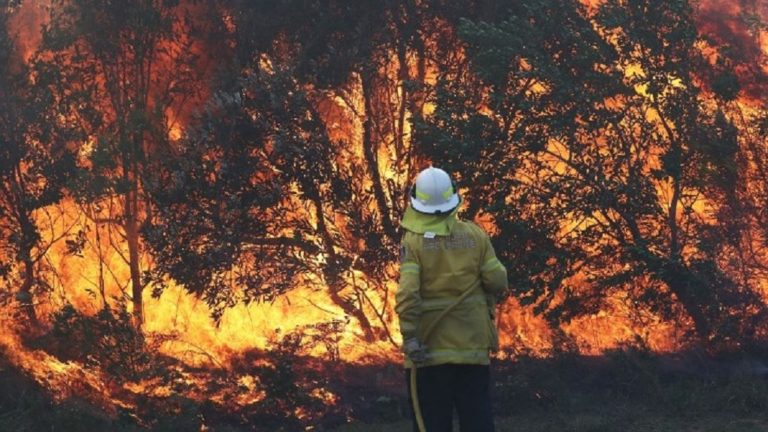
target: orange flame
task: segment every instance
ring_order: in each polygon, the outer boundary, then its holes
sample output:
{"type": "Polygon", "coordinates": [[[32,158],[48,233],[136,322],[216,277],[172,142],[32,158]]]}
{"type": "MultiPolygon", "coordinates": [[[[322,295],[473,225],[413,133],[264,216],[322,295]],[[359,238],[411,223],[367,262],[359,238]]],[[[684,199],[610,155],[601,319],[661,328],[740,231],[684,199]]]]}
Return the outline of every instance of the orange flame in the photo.
{"type": "MultiPolygon", "coordinates": [[[[321,343],[309,344],[301,354],[324,358],[335,357],[344,362],[398,362],[401,355],[397,347],[385,340],[362,345],[362,332],[324,292],[303,286],[269,304],[237,305],[226,312],[218,327],[211,318],[208,306],[170,281],[169,286],[158,299],[146,299],[144,331],[150,334],[175,335],[161,345],[160,351],[191,366],[227,369],[242,353],[257,349],[268,349],[288,334],[296,332],[312,335],[311,325],[333,323],[339,334],[331,335],[331,346],[321,343]]],[[[84,208],[68,199],[58,206],[64,216],[49,228],[43,237],[56,237],[65,232],[83,232],[88,245],[79,257],[69,254],[63,241],[53,245],[45,258],[55,271],[54,293],[37,307],[42,315],[53,312],[65,304],[73,304],[78,310],[93,314],[109,303],[125,301],[129,269],[125,263],[123,247],[115,244],[105,220],[109,217],[108,208],[116,204],[109,198],[84,208]]],[[[681,348],[686,324],[665,321],[649,311],[640,310],[615,293],[608,300],[605,309],[562,326],[563,333],[573,337],[580,353],[595,354],[639,340],[655,351],[673,351],[681,348]]],[[[14,365],[24,370],[60,398],[86,394],[96,404],[107,409],[123,403],[108,397],[111,393],[99,371],[90,371],[73,362],[62,362],[46,352],[24,347],[18,335],[20,331],[8,319],[0,318],[0,326],[6,330],[0,336],[0,348],[14,365]]],[[[549,354],[557,343],[557,337],[545,321],[512,298],[500,306],[499,321],[503,349],[508,353],[526,352],[543,356],[549,354]]],[[[355,112],[365,111],[357,83],[352,84],[353,91],[343,95],[320,95],[315,102],[333,140],[353,145],[353,157],[362,158],[362,119],[355,112]]],[[[43,22],[41,2],[24,2],[14,20],[24,61],[29,60],[40,42],[39,29],[43,22]]],[[[262,400],[267,396],[256,377],[244,374],[235,381],[248,391],[234,395],[222,393],[213,397],[214,401],[245,406],[262,400]]],[[[167,112],[167,135],[173,141],[181,140],[192,109],[175,106],[174,113],[167,112]]],[[[396,152],[382,145],[378,153],[379,169],[385,179],[397,184],[408,183],[390,167],[396,152]]],[[[125,383],[124,390],[161,397],[169,395],[172,389],[157,382],[125,383]]],[[[389,272],[393,279],[388,284],[388,296],[380,299],[386,310],[390,329],[395,329],[393,303],[395,266],[393,262],[389,272]]],[[[328,390],[315,390],[312,396],[333,405],[339,397],[328,390]]],[[[762,30],[759,36],[760,56],[768,55],[768,33],[762,30]]],[[[397,59],[380,72],[396,82],[397,59]]],[[[704,16],[721,10],[711,3],[704,7],[704,16]]],[[[188,105],[200,106],[209,95],[201,94],[188,105]]],[[[704,215],[708,205],[702,201],[694,207],[704,215]]],[[[624,74],[642,73],[639,67],[629,66],[624,74]]],[[[407,121],[403,131],[407,145],[410,131],[407,121]]],[[[195,381],[198,377],[182,373],[182,380],[195,381]]],[[[391,97],[396,100],[402,91],[402,82],[391,97]]],[[[584,2],[592,8],[598,7],[601,0],[584,2]]],[[[144,256],[144,269],[151,265],[151,257],[144,256]]],[[[422,108],[427,115],[435,108],[428,104],[422,108]]],[[[294,414],[301,418],[309,414],[299,409],[294,414]]],[[[483,224],[492,230],[493,222],[490,217],[483,224]]],[[[436,72],[430,69],[426,79],[434,79],[436,72]]],[[[202,54],[207,48],[198,44],[196,51],[202,54]]],[[[201,400],[211,395],[189,395],[201,400]]],[[[638,86],[635,91],[642,95],[646,90],[638,86]]],[[[733,31],[741,42],[744,34],[733,31]]],[[[47,225],[40,214],[41,227],[47,225]]],[[[343,232],[343,219],[337,223],[343,232]]],[[[355,274],[361,280],[367,275],[355,274]]]]}

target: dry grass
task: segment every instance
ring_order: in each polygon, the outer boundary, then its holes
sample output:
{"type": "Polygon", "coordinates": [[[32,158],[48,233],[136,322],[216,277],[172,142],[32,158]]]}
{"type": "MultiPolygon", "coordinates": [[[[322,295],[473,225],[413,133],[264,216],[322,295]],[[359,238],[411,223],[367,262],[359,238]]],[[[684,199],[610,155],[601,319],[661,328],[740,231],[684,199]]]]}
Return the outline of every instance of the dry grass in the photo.
{"type": "MultiPolygon", "coordinates": [[[[597,359],[570,357],[551,359],[520,358],[514,363],[495,364],[494,393],[497,432],[768,432],[768,376],[750,373],[749,362],[738,357],[714,359],[686,359],[683,370],[674,362],[671,368],[658,356],[640,352],[625,351],[597,359]]],[[[255,418],[239,418],[206,404],[187,401],[177,412],[159,411],[141,421],[146,427],[139,426],[131,414],[109,419],[92,406],[72,400],[59,405],[52,402],[45,391],[18,371],[4,365],[0,354],[0,432],[72,431],[95,431],[136,432],[146,430],[161,432],[200,430],[203,419],[210,432],[236,432],[255,431],[288,432],[306,430],[304,425],[277,422],[268,427],[255,418]]],[[[322,422],[312,424],[317,431],[354,432],[405,432],[411,430],[410,422],[403,419],[405,395],[392,389],[401,384],[399,372],[394,374],[398,380],[387,388],[351,386],[351,371],[346,371],[347,401],[364,398],[367,402],[351,405],[356,422],[337,427],[345,418],[324,417],[322,422]]],[[[360,372],[370,377],[369,369],[360,372]]],[[[178,398],[165,403],[180,403],[178,398]]]]}
{"type": "MultiPolygon", "coordinates": [[[[497,432],[687,432],[768,432],[768,419],[735,418],[726,414],[694,418],[671,418],[645,413],[644,415],[634,418],[619,416],[587,414],[559,415],[549,415],[545,414],[503,418],[496,419],[497,432]]],[[[350,424],[334,430],[334,432],[401,432],[410,431],[410,422],[403,422],[380,424],[350,424]]]]}

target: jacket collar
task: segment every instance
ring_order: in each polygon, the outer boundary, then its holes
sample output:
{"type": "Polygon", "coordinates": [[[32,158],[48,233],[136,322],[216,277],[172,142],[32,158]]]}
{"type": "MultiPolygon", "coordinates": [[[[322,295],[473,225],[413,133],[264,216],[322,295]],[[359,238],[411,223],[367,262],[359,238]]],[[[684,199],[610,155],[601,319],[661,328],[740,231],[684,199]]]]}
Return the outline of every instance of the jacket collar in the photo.
{"type": "Polygon", "coordinates": [[[419,234],[431,232],[438,236],[446,236],[450,235],[452,229],[457,219],[458,205],[451,213],[443,215],[431,215],[418,212],[409,205],[404,214],[401,225],[406,230],[419,234]]]}

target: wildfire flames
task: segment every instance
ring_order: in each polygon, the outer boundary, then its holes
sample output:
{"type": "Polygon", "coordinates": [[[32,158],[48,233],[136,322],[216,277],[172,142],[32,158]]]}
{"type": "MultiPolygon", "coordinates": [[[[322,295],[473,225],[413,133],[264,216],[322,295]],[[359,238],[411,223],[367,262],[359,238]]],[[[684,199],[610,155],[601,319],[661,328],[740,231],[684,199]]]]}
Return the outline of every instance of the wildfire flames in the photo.
{"type": "MultiPolygon", "coordinates": [[[[227,376],[232,386],[213,391],[202,389],[210,370],[228,371],[241,370],[245,362],[271,368],[269,361],[248,357],[279,350],[294,335],[301,335],[293,353],[320,361],[329,359],[354,364],[398,363],[401,357],[393,304],[397,273],[395,261],[385,267],[389,281],[375,281],[358,271],[351,271],[342,277],[345,287],[374,286],[382,292],[359,308],[373,320],[372,339],[365,328],[309,276],[304,278],[304,284],[266,302],[236,303],[226,309],[218,322],[212,318],[209,304],[168,278],[160,295],[143,298],[143,335],[177,371],[174,380],[162,382],[156,378],[112,383],[106,371],[63,358],[29,342],[53,325],[51,316],[69,305],[85,316],[96,316],[105,308],[134,310],[129,301],[132,273],[126,259],[130,249],[121,242],[109,220],[126,204],[118,194],[85,204],[71,197],[34,213],[43,239],[61,239],[51,243],[40,262],[51,271],[49,289],[35,297],[35,308],[41,327],[31,331],[18,323],[22,312],[17,303],[5,304],[0,320],[0,349],[12,364],[29,374],[59,400],[82,396],[112,415],[120,408],[135,408],[137,404],[131,395],[148,394],[156,398],[168,397],[179,385],[189,385],[188,398],[246,407],[267,399],[266,384],[252,371],[227,376]]],[[[498,320],[502,345],[501,358],[526,353],[547,357],[564,334],[572,338],[580,353],[592,355],[640,341],[656,352],[674,352],[684,347],[692,322],[669,318],[636,304],[622,292],[613,292],[599,311],[576,318],[556,330],[544,319],[512,296],[501,305],[498,320]]],[[[420,75],[428,86],[436,83],[438,72],[432,64],[420,65],[410,53],[390,52],[391,58],[377,73],[391,93],[368,103],[362,95],[369,84],[355,78],[340,95],[318,92],[313,103],[332,141],[347,143],[349,152],[335,163],[352,168],[366,158],[363,142],[368,120],[359,113],[385,107],[401,99],[406,88],[405,78],[420,75]]],[[[749,28],[738,18],[746,13],[768,20],[768,6],[757,1],[749,11],[746,2],[710,2],[700,4],[697,16],[712,45],[700,47],[714,65],[718,61],[711,47],[726,44],[733,46],[736,76],[746,84],[735,103],[746,113],[761,110],[768,78],[768,31],[763,27],[749,28]]],[[[31,64],[42,41],[41,28],[49,22],[48,10],[63,6],[58,2],[23,1],[11,11],[11,28],[22,61],[31,64]]],[[[199,114],[218,96],[205,87],[193,95],[170,93],[173,100],[163,106],[167,141],[178,146],[199,114]]],[[[401,138],[400,146],[381,146],[374,158],[384,184],[393,189],[406,185],[413,170],[395,169],[399,158],[410,150],[411,125],[405,120],[400,130],[381,131],[382,136],[401,138]]],[[[174,45],[160,48],[169,51],[185,49],[194,58],[200,76],[214,79],[218,48],[205,41],[193,41],[191,33],[168,39],[174,45]]],[[[295,196],[295,219],[305,218],[311,227],[322,223],[303,200],[295,196]]],[[[327,405],[339,403],[335,392],[319,384],[308,397],[327,405]]],[[[139,245],[140,269],[150,269],[156,261],[145,245],[139,245]]],[[[338,215],[325,217],[341,232],[333,234],[353,244],[344,231],[347,220],[338,215]]],[[[205,11],[182,3],[181,12],[198,20],[205,11]]],[[[83,161],[91,156],[87,139],[77,145],[83,161]]],[[[332,259],[333,249],[317,255],[316,262],[324,265],[332,259]]],[[[576,287],[590,283],[579,273],[568,280],[576,287]]],[[[160,65],[150,73],[172,75],[171,65],[160,65]]],[[[627,65],[626,76],[643,72],[639,65],[627,65]]],[[[413,106],[402,106],[402,119],[411,118],[413,106]]],[[[428,102],[419,108],[428,116],[436,108],[428,102]]],[[[589,2],[586,14],[594,13],[602,2],[589,2]]],[[[709,210],[704,200],[696,206],[703,215],[709,210]]],[[[294,415],[300,418],[311,415],[298,408],[294,415]]],[[[495,225],[490,219],[483,224],[492,231],[495,225]]],[[[577,221],[565,221],[563,227],[575,226],[577,221]]],[[[470,193],[472,184],[464,184],[464,191],[470,193]]],[[[231,27],[234,23],[225,16],[224,22],[231,27]]],[[[365,184],[364,189],[373,191],[373,184],[365,184]]],[[[768,287],[763,280],[764,294],[768,296],[768,287]]],[[[180,85],[170,80],[165,85],[180,85]]]]}

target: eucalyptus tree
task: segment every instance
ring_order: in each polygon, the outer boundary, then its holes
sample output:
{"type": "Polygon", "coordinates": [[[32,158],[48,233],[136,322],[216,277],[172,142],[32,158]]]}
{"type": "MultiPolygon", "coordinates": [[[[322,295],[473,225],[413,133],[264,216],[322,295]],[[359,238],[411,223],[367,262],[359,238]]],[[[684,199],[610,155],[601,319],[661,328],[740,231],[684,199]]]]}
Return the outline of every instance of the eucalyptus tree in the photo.
{"type": "Polygon", "coordinates": [[[450,170],[461,174],[460,181],[469,191],[463,217],[489,219],[492,225],[492,240],[509,270],[510,286],[523,305],[535,305],[537,312],[546,311],[554,325],[562,310],[549,308],[559,293],[577,293],[566,283],[585,256],[577,245],[560,241],[567,210],[554,206],[564,186],[552,181],[551,175],[561,169],[556,161],[548,163],[546,155],[559,141],[576,139],[597,129],[601,119],[612,114],[603,105],[605,98],[627,91],[620,83],[620,74],[611,64],[615,55],[585,17],[583,9],[575,2],[549,1],[498,4],[489,21],[459,20],[458,36],[462,43],[459,55],[443,54],[444,63],[431,97],[436,110],[415,128],[418,149],[450,170]]]}
{"type": "MultiPolygon", "coordinates": [[[[424,79],[424,65],[417,66],[424,55],[418,2],[325,2],[286,0],[262,5],[235,1],[224,4],[224,15],[232,18],[231,44],[235,53],[228,74],[223,74],[209,105],[200,116],[201,128],[190,131],[182,159],[194,161],[182,167],[170,162],[168,172],[184,173],[184,179],[201,178],[200,171],[206,169],[205,154],[217,154],[216,170],[223,168],[247,183],[230,182],[211,184],[192,182],[188,196],[194,197],[206,190],[218,190],[220,199],[255,187],[262,192],[238,204],[248,231],[235,229],[228,258],[222,262],[220,275],[237,273],[244,278],[229,278],[230,284],[216,283],[211,277],[189,278],[183,272],[206,272],[201,250],[174,265],[173,249],[158,240],[166,226],[187,227],[189,236],[202,242],[212,238],[207,230],[193,231],[192,227],[208,227],[227,233],[228,219],[215,217],[215,212],[163,212],[148,236],[166,272],[206,298],[218,312],[219,296],[249,300],[271,299],[293,287],[303,285],[325,290],[331,302],[358,323],[366,340],[392,339],[390,293],[399,238],[397,221],[405,203],[404,184],[409,179],[412,159],[407,134],[408,111],[419,109],[418,93],[409,86],[411,78],[424,79]],[[254,159],[247,170],[240,166],[246,155],[254,159]],[[411,77],[411,65],[416,64],[417,73],[411,77]]],[[[164,198],[157,198],[171,208],[201,205],[164,198]]]]}
{"type": "MultiPolygon", "coordinates": [[[[733,218],[739,218],[739,191],[744,185],[743,169],[739,168],[740,150],[737,128],[712,102],[713,95],[705,91],[701,83],[710,69],[699,48],[701,39],[694,20],[692,5],[686,1],[669,2],[661,5],[650,2],[611,2],[604,4],[597,20],[615,40],[622,64],[638,65],[641,71],[628,79],[638,89],[647,132],[658,157],[648,162],[660,210],[646,217],[653,220],[656,229],[633,230],[632,217],[624,218],[633,233],[635,248],[630,257],[639,259],[641,266],[652,279],[663,283],[663,288],[650,291],[647,296],[663,299],[664,303],[677,303],[691,319],[696,336],[707,344],[738,343],[753,336],[757,323],[765,318],[764,303],[760,298],[759,288],[729,270],[729,262],[735,260],[740,247],[734,241],[743,229],[733,218]],[[648,29],[638,24],[643,18],[654,24],[648,29]]],[[[719,95],[730,93],[720,88],[719,95]]]]}
{"type": "Polygon", "coordinates": [[[509,14],[494,22],[465,21],[458,32],[465,43],[469,67],[462,64],[438,83],[435,94],[436,112],[420,126],[419,146],[434,157],[453,161],[455,171],[469,173],[468,182],[479,191],[467,211],[488,213],[498,231],[494,240],[511,266],[511,284],[524,304],[532,303],[555,324],[602,309],[610,297],[625,297],[629,310],[648,310],[670,319],[686,315],[697,338],[708,343],[746,335],[761,305],[755,291],[737,282],[723,268],[722,220],[712,220],[702,206],[710,202],[717,209],[733,203],[733,188],[738,179],[734,158],[738,150],[732,125],[708,107],[698,81],[707,66],[696,47],[698,37],[691,7],[687,2],[606,1],[593,18],[578,4],[554,0],[505,5],[509,14]]]}
{"type": "Polygon", "coordinates": [[[30,321],[36,323],[35,297],[47,290],[48,285],[41,272],[46,252],[64,234],[54,232],[53,227],[58,219],[47,208],[61,200],[76,171],[75,156],[68,145],[68,137],[57,118],[49,113],[56,102],[52,94],[44,88],[35,85],[31,79],[31,71],[16,46],[15,35],[9,31],[8,21],[12,12],[11,7],[0,11],[0,277],[7,292],[15,291],[15,298],[30,321]],[[50,236],[41,234],[41,223],[45,224],[50,236]]]}
{"type": "Polygon", "coordinates": [[[151,215],[152,206],[144,187],[145,174],[153,169],[155,157],[159,154],[172,151],[173,129],[184,121],[184,115],[205,89],[200,80],[206,72],[206,59],[200,57],[206,42],[200,38],[204,33],[199,16],[204,14],[205,4],[181,4],[177,1],[146,0],[131,2],[93,0],[53,1],[50,20],[45,29],[36,67],[41,81],[53,91],[58,102],[58,114],[79,127],[81,153],[87,156],[87,170],[75,191],[80,201],[102,201],[103,214],[97,215],[97,223],[114,227],[119,237],[112,242],[129,269],[130,279],[121,289],[130,285],[130,293],[123,291],[132,304],[132,311],[137,327],[142,323],[143,293],[149,281],[142,278],[144,264],[140,234],[141,227],[151,215]]]}

